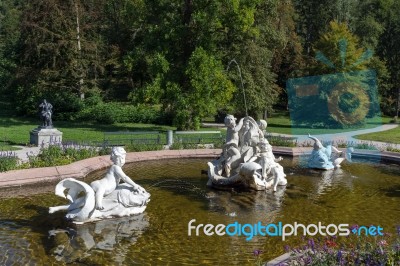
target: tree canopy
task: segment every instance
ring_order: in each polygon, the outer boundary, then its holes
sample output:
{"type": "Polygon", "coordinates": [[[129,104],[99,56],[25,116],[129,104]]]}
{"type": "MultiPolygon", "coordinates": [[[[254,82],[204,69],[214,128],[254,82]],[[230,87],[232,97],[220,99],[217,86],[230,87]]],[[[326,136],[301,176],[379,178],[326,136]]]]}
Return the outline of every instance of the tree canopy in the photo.
{"type": "Polygon", "coordinates": [[[74,114],[99,103],[117,101],[136,106],[160,106],[166,115],[164,122],[172,123],[181,129],[198,128],[202,119],[213,116],[222,111],[261,118],[276,106],[286,107],[287,97],[285,88],[288,78],[336,72],[343,72],[368,68],[376,70],[382,109],[389,115],[398,115],[400,107],[400,76],[398,43],[400,24],[399,1],[389,0],[344,1],[266,0],[219,0],[197,1],[160,0],[154,1],[132,0],[33,0],[29,1],[13,0],[2,0],[0,4],[0,91],[2,96],[13,100],[20,114],[35,115],[38,101],[47,96],[62,114],[61,119],[74,119],[74,114]],[[322,55],[334,65],[334,69],[327,64],[320,64],[325,60],[322,55]],[[358,62],[364,56],[370,59],[358,62]]]}

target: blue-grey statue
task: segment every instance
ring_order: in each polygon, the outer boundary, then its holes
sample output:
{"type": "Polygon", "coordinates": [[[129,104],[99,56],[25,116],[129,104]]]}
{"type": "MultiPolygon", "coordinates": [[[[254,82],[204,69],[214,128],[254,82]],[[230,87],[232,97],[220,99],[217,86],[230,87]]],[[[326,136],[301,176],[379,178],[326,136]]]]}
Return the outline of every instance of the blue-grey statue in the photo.
{"type": "Polygon", "coordinates": [[[314,137],[309,134],[309,138],[314,139],[314,143],[312,152],[308,161],[308,167],[313,168],[325,170],[330,170],[335,168],[339,168],[341,163],[347,158],[351,159],[351,152],[353,152],[352,148],[347,149],[346,154],[339,150],[335,147],[331,145],[323,146],[320,140],[314,137]]]}

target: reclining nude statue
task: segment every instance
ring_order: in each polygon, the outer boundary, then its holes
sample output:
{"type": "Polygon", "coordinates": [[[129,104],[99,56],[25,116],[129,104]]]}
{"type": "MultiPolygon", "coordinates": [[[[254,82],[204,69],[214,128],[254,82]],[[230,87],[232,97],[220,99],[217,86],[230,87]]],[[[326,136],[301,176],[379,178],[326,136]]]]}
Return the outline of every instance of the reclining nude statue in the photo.
{"type": "Polygon", "coordinates": [[[109,169],[106,174],[102,179],[94,181],[89,185],[81,181],[71,178],[67,178],[61,181],[56,185],[55,194],[69,200],[70,204],[59,206],[49,208],[49,213],[53,213],[57,211],[66,210],[67,212],[66,218],[71,220],[76,223],[82,223],[99,220],[103,218],[127,216],[144,212],[149,201],[150,195],[146,190],[134,182],[123,172],[122,167],[125,163],[126,151],[121,147],[113,147],[111,155],[111,159],[114,163],[109,169]],[[120,184],[121,178],[125,183],[120,184]]]}
{"type": "Polygon", "coordinates": [[[208,175],[209,179],[207,185],[219,188],[239,187],[248,188],[256,190],[263,190],[272,187],[275,192],[278,185],[286,185],[287,181],[282,167],[278,162],[283,159],[280,157],[276,159],[272,152],[272,147],[264,136],[264,131],[267,125],[266,121],[262,120],[257,123],[254,119],[248,116],[241,119],[237,125],[235,119],[232,115],[227,115],[225,119],[225,124],[227,127],[227,132],[226,141],[221,156],[216,160],[208,162],[208,175]],[[267,175],[272,174],[272,176],[267,175]]]}

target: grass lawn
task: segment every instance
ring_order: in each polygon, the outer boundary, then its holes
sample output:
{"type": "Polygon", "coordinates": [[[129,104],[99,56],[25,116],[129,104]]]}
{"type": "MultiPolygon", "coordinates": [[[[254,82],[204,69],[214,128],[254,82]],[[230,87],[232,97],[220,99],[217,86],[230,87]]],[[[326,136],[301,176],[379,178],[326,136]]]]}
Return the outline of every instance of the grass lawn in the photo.
{"type": "Polygon", "coordinates": [[[356,136],[357,139],[366,140],[380,141],[389,143],[393,143],[400,144],[400,127],[398,127],[393,129],[385,131],[367,134],[359,135],[356,136]]]}
{"type": "Polygon", "coordinates": [[[0,141],[0,152],[5,151],[13,151],[20,150],[23,148],[15,147],[6,142],[0,141]]]}
{"type": "MultiPolygon", "coordinates": [[[[124,123],[118,123],[111,125],[104,125],[86,122],[74,122],[54,121],[54,126],[63,133],[63,141],[102,141],[104,136],[102,132],[115,131],[164,131],[176,128],[167,126],[148,124],[124,123]]],[[[39,126],[40,121],[35,119],[10,117],[0,117],[0,150],[2,145],[25,145],[29,143],[29,132],[39,126]]]]}
{"type": "MultiPolygon", "coordinates": [[[[350,131],[357,130],[356,128],[340,129],[335,129],[317,128],[313,129],[307,128],[298,128],[292,127],[289,114],[290,113],[281,111],[282,112],[276,112],[271,114],[267,121],[268,123],[267,132],[273,133],[290,134],[300,135],[303,134],[305,135],[309,133],[312,134],[330,134],[350,131]]],[[[366,124],[363,128],[359,128],[358,129],[362,129],[373,128],[386,123],[389,123],[392,118],[388,117],[383,117],[381,118],[373,118],[368,120],[366,124]]]]}
{"type": "MultiPolygon", "coordinates": [[[[70,141],[86,142],[93,141],[103,141],[104,136],[102,132],[127,131],[155,131],[164,132],[168,130],[174,130],[177,128],[168,126],[148,124],[126,123],[119,123],[108,125],[86,122],[76,122],[54,121],[55,127],[63,132],[63,141],[70,141]]],[[[29,132],[40,124],[39,119],[24,118],[12,117],[8,115],[0,113],[0,150],[13,150],[12,145],[25,145],[29,143],[29,132]]],[[[273,133],[290,134],[302,134],[301,129],[306,133],[314,134],[335,133],[355,130],[353,129],[310,129],[292,128],[288,112],[276,112],[271,114],[267,121],[268,123],[267,132],[273,133]]],[[[384,132],[363,135],[359,136],[360,139],[384,141],[389,142],[400,143],[400,128],[384,132]]],[[[372,128],[384,123],[388,123],[391,118],[382,118],[382,122],[380,121],[372,120],[367,123],[367,127],[372,128]]],[[[215,129],[209,128],[202,128],[199,130],[227,130],[224,128],[215,129]]]]}

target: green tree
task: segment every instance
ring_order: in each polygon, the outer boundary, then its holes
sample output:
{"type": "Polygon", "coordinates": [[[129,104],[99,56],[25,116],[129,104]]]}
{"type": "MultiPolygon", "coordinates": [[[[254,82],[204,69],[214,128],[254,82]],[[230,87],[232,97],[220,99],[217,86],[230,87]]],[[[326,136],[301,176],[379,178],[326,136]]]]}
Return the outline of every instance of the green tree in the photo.
{"type": "Polygon", "coordinates": [[[144,9],[145,18],[142,30],[138,33],[143,40],[128,53],[125,62],[131,72],[141,69],[140,73],[141,84],[135,88],[131,94],[131,99],[153,103],[162,102],[166,111],[170,113],[178,128],[196,128],[203,117],[215,113],[217,109],[224,108],[228,105],[233,106],[239,112],[245,113],[242,92],[237,91],[233,101],[229,102],[233,91],[227,80],[228,76],[240,88],[240,80],[237,71],[222,71],[232,59],[236,59],[242,69],[246,93],[249,98],[249,114],[258,114],[271,107],[276,95],[273,82],[275,77],[271,70],[271,63],[272,53],[269,46],[268,37],[272,28],[267,25],[275,14],[277,0],[263,1],[258,0],[244,1],[215,1],[199,2],[188,0],[186,1],[167,1],[147,2],[144,9]],[[194,67],[205,68],[209,64],[210,71],[218,73],[218,78],[210,72],[200,71],[195,71],[194,67]],[[213,94],[221,96],[216,103],[213,94]],[[159,67],[160,57],[165,67],[159,67]],[[188,105],[193,105],[195,111],[191,111],[188,105]],[[202,91],[208,91],[213,93],[198,94],[202,91]],[[209,80],[202,83],[198,81],[203,80],[209,80]]]}
{"type": "Polygon", "coordinates": [[[397,48],[397,44],[399,40],[398,34],[399,22],[399,5],[398,1],[374,0],[368,0],[364,1],[360,1],[355,8],[354,15],[354,19],[352,25],[356,34],[360,37],[360,43],[364,46],[374,50],[375,54],[368,66],[370,69],[376,69],[379,86],[379,91],[381,98],[381,106],[383,111],[387,114],[398,115],[399,97],[399,89],[396,85],[400,81],[398,77],[399,72],[398,63],[399,53],[397,48]]]}
{"type": "Polygon", "coordinates": [[[215,114],[218,108],[228,103],[232,97],[235,88],[225,74],[224,69],[220,61],[211,55],[208,54],[203,48],[199,47],[192,54],[185,73],[189,79],[191,90],[186,93],[182,91],[173,94],[176,102],[175,106],[176,110],[174,122],[183,129],[198,128],[203,117],[215,114]]]}
{"type": "Polygon", "coordinates": [[[2,95],[10,93],[11,87],[10,81],[17,67],[16,56],[17,44],[20,34],[19,30],[19,25],[21,13],[21,6],[19,1],[8,0],[0,1],[0,91],[2,95]]]}
{"type": "Polygon", "coordinates": [[[23,5],[20,24],[17,59],[18,71],[13,79],[13,85],[19,110],[24,113],[36,114],[36,105],[40,98],[47,97],[58,108],[59,112],[76,112],[82,105],[79,100],[80,95],[97,87],[97,72],[100,59],[97,46],[100,46],[95,38],[95,33],[98,29],[94,23],[97,19],[99,14],[92,9],[96,1],[79,2],[79,0],[73,1],[47,0],[45,1],[32,1],[23,5]],[[78,24],[80,29],[79,34],[77,30],[78,24]]]}
{"type": "Polygon", "coordinates": [[[316,50],[316,58],[319,62],[314,70],[314,74],[328,74],[338,72],[348,72],[366,69],[366,66],[369,53],[364,49],[360,47],[358,37],[352,34],[345,23],[339,23],[335,21],[331,21],[329,24],[330,27],[328,32],[322,35],[313,48],[316,50]]]}

